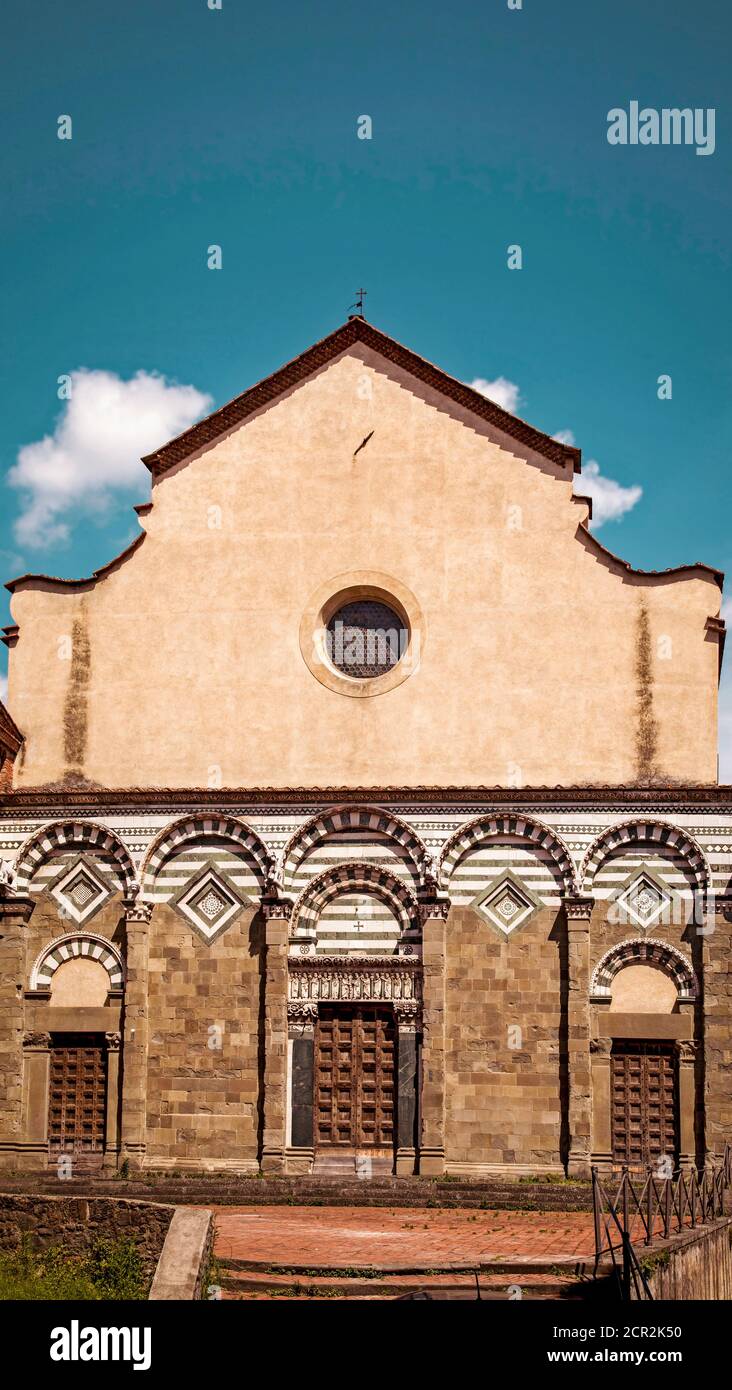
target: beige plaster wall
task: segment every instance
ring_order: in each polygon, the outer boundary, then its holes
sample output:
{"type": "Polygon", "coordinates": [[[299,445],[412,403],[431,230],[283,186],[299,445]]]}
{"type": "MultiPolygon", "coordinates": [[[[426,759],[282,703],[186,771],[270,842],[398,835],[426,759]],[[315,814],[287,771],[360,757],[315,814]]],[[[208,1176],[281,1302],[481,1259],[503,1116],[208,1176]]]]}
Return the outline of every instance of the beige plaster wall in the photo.
{"type": "Polygon", "coordinates": [[[705,571],[647,578],[629,574],[577,529],[587,509],[573,498],[570,470],[540,459],[359,346],[341,357],[222,440],[163,477],[155,487],[143,543],[107,575],[78,589],[40,579],[25,581],[11,601],[20,636],[10,655],[9,706],[27,741],[14,769],[16,787],[81,778],[106,786],[509,784],[631,783],[656,778],[704,783],[716,780],[717,641],[704,631],[707,617],[719,613],[720,588],[705,571]],[[372,698],[353,699],[326,688],[309,671],[298,644],[301,620],[317,590],[358,570],[384,573],[413,592],[423,616],[422,664],[404,683],[372,698]]]}

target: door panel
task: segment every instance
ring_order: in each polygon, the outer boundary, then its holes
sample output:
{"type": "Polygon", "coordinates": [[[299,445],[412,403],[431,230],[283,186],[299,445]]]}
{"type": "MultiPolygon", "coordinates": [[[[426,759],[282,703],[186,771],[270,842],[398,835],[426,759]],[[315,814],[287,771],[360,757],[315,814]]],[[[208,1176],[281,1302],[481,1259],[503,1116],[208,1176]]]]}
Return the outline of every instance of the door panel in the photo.
{"type": "Polygon", "coordinates": [[[678,1154],[678,1108],[674,1043],[637,1041],[618,1041],[613,1044],[612,1063],[612,1139],[613,1159],[615,1163],[644,1168],[663,1156],[668,1156],[675,1165],[678,1154]]]}
{"type": "Polygon", "coordinates": [[[103,1156],[106,1110],[106,1050],[102,1039],[92,1035],[60,1035],[58,1041],[52,1044],[50,1070],[48,1135],[51,1153],[64,1152],[103,1156]]]}
{"type": "Polygon", "coordinates": [[[394,1146],[395,1103],[396,1029],[391,1010],[345,1005],[335,1006],[320,1005],[316,1038],[315,1105],[316,1112],[315,1135],[317,1147],[382,1148],[394,1146]]]}

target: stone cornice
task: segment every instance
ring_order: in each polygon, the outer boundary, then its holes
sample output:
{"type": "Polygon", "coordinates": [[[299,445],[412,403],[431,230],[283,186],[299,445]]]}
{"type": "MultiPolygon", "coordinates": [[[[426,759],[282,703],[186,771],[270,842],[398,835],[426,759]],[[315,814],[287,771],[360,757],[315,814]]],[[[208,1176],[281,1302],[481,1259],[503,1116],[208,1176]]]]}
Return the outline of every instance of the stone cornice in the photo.
{"type": "Polygon", "coordinates": [[[469,807],[478,811],[509,807],[518,811],[542,806],[553,810],[584,808],[615,811],[620,806],[645,810],[670,808],[693,812],[702,806],[732,808],[732,785],[644,786],[585,786],[510,788],[450,786],[444,787],[304,787],[278,788],[264,787],[217,789],[213,795],[210,788],[107,788],[52,787],[32,789],[17,789],[0,796],[0,816],[34,811],[51,818],[55,812],[88,809],[159,808],[166,811],[179,806],[183,815],[191,807],[269,807],[291,810],[295,804],[324,809],[336,804],[384,804],[407,803],[422,807],[469,807]]]}

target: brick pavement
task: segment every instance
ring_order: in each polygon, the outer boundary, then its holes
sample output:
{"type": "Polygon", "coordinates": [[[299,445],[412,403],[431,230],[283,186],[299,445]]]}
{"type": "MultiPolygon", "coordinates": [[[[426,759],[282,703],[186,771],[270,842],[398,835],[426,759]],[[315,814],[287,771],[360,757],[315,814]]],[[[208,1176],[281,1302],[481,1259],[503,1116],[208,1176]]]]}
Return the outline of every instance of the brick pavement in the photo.
{"type": "Polygon", "coordinates": [[[215,1251],[221,1260],[233,1259],[290,1266],[362,1267],[372,1265],[387,1267],[448,1267],[453,1264],[499,1259],[589,1258],[594,1250],[592,1213],[580,1212],[474,1211],[457,1209],[265,1207],[267,1206],[214,1207],[217,1231],[215,1251]]]}

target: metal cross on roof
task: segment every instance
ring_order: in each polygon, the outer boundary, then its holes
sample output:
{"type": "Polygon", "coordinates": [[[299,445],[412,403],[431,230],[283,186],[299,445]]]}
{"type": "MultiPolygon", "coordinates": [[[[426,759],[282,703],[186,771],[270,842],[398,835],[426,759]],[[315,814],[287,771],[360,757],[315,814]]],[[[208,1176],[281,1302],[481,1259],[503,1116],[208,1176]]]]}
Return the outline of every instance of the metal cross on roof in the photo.
{"type": "Polygon", "coordinates": [[[357,299],[350,307],[352,309],[356,309],[358,315],[363,317],[363,301],[367,292],[364,288],[360,288],[356,291],[357,299]]]}

